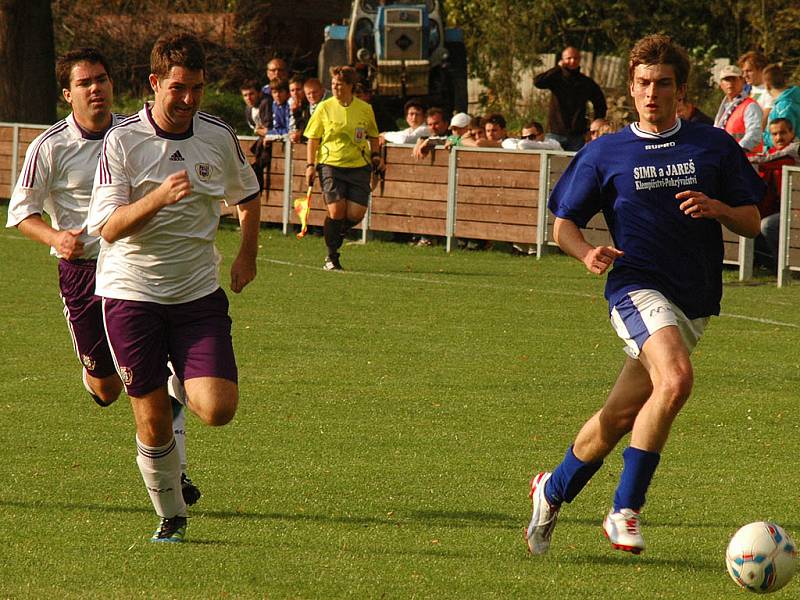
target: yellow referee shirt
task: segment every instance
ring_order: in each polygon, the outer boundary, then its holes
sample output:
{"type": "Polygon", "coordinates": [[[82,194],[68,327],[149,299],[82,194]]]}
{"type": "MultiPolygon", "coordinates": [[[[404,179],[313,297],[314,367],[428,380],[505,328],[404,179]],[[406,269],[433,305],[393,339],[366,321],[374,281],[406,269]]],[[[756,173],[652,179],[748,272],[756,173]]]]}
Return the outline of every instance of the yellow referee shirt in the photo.
{"type": "Polygon", "coordinates": [[[307,125],[304,134],[308,139],[320,139],[320,145],[317,154],[317,163],[346,168],[361,167],[370,164],[370,150],[368,138],[375,138],[379,135],[372,107],[367,103],[354,96],[350,105],[346,107],[341,105],[335,97],[324,100],[316,108],[307,125]]]}

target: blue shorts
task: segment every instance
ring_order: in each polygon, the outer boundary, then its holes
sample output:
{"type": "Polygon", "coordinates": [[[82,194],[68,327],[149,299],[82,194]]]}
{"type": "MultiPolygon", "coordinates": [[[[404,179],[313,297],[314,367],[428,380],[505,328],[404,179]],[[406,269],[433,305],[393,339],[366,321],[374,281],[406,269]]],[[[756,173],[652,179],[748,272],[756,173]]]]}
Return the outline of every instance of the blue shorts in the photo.
{"type": "Polygon", "coordinates": [[[611,322],[617,334],[625,343],[625,352],[632,358],[637,359],[647,339],[659,329],[669,326],[677,327],[690,354],[696,346],[709,320],[709,316],[690,320],[679,307],[672,303],[659,292],[651,289],[643,289],[630,292],[611,308],[610,314],[611,322]]]}

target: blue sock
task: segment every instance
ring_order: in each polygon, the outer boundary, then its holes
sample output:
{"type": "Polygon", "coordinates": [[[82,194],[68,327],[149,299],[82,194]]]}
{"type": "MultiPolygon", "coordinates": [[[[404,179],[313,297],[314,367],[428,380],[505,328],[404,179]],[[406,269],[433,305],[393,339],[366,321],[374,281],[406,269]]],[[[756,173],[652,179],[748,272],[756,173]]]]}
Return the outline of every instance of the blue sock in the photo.
{"type": "Polygon", "coordinates": [[[554,470],[551,477],[546,483],[544,492],[546,500],[552,505],[559,505],[563,502],[571,502],[585,486],[602,465],[604,461],[585,462],[578,459],[573,452],[573,445],[566,450],[564,459],[554,470]]]}
{"type": "Polygon", "coordinates": [[[623,508],[639,511],[645,502],[645,496],[660,459],[660,453],[642,450],[632,447],[628,447],[623,452],[623,459],[624,465],[614,499],[614,511],[616,512],[623,508]]]}

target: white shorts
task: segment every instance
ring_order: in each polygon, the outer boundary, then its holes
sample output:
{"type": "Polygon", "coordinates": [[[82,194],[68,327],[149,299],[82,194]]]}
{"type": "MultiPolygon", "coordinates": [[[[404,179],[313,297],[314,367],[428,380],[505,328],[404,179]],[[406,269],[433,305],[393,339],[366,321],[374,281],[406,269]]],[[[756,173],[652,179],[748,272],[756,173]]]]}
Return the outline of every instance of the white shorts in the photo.
{"type": "Polygon", "coordinates": [[[610,316],[612,325],[618,336],[626,343],[625,352],[632,358],[637,359],[645,342],[655,332],[664,327],[677,326],[690,355],[698,342],[710,318],[704,317],[689,320],[682,310],[664,297],[660,292],[650,289],[643,289],[630,292],[612,308],[610,316]]]}

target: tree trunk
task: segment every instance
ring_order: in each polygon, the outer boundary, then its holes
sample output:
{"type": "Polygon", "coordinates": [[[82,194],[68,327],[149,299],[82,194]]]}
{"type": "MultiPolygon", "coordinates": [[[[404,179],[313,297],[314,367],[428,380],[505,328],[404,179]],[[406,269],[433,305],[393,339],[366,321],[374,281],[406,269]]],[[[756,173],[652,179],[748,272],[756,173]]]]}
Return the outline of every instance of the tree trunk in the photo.
{"type": "Polygon", "coordinates": [[[54,73],[54,43],[51,5],[50,0],[0,0],[0,121],[48,124],[56,121],[57,88],[54,73]]]}

